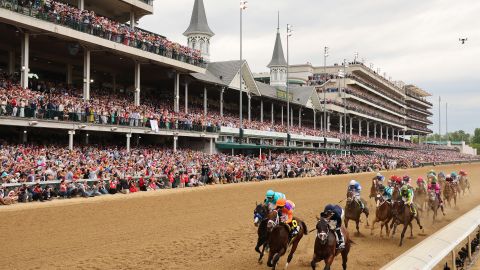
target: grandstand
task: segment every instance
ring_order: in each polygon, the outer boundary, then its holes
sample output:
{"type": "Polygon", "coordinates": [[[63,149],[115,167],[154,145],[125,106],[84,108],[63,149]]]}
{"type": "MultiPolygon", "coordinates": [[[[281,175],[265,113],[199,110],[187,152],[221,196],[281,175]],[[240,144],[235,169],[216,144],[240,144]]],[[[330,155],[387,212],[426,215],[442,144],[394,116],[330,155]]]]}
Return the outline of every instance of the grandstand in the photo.
{"type": "Polygon", "coordinates": [[[291,150],[306,151],[359,150],[363,147],[418,147],[408,142],[412,136],[424,136],[430,133],[429,129],[432,104],[424,98],[430,95],[419,87],[391,82],[363,64],[355,61],[347,67],[339,66],[317,67],[310,65],[291,65],[287,92],[287,69],[279,29],[276,36],[268,76],[253,74],[247,61],[234,60],[215,62],[210,60],[210,43],[214,33],[208,24],[203,0],[195,0],[189,25],[183,34],[187,37],[187,46],[171,41],[164,36],[141,29],[136,25],[139,18],[153,15],[152,1],[132,1],[54,0],[36,1],[0,0],[0,34],[4,37],[0,45],[0,67],[2,71],[2,84],[0,122],[12,134],[18,134],[24,144],[29,142],[30,134],[47,133],[67,142],[70,149],[77,143],[99,143],[99,138],[122,145],[130,152],[132,136],[137,144],[152,142],[177,150],[186,147],[212,154],[217,152],[257,154],[262,151],[291,150]],[[244,104],[241,110],[238,103],[239,93],[243,95],[244,104]],[[240,127],[239,110],[243,115],[244,122],[240,127]],[[288,98],[290,111],[286,111],[288,98]],[[339,77],[339,69],[345,76],[339,77]]]}

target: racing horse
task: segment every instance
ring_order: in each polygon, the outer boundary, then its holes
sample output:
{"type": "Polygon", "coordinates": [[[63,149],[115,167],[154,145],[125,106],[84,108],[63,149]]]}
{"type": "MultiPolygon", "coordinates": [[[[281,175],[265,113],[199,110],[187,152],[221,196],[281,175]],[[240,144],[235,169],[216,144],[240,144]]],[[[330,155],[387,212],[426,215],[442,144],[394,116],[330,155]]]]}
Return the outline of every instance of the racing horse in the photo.
{"type": "Polygon", "coordinates": [[[465,193],[467,189],[471,192],[470,189],[470,184],[467,177],[460,174],[458,183],[463,195],[465,195],[465,193]]]}
{"type": "Polygon", "coordinates": [[[393,226],[393,230],[391,236],[392,238],[396,231],[397,224],[403,224],[403,228],[402,232],[399,246],[402,246],[404,237],[406,231],[408,226],[410,227],[410,233],[411,231],[410,237],[413,238],[413,229],[412,222],[415,218],[420,229],[423,230],[422,226],[419,219],[418,214],[416,215],[412,212],[411,208],[402,201],[394,201],[392,208],[393,216],[393,220],[390,226],[391,230],[393,226]]]}
{"type": "Polygon", "coordinates": [[[268,207],[262,203],[259,204],[256,204],[256,207],[254,211],[254,224],[257,228],[258,226],[257,232],[258,236],[257,243],[255,247],[255,251],[259,253],[259,257],[258,262],[260,263],[261,262],[264,255],[265,248],[268,246],[268,234],[269,232],[267,228],[267,221],[268,207]],[[260,249],[261,246],[261,251],[260,249]]]}
{"type": "Polygon", "coordinates": [[[428,205],[428,196],[425,186],[421,185],[422,186],[418,186],[415,190],[414,203],[419,206],[419,210],[423,211],[428,205]]]}
{"type": "Polygon", "coordinates": [[[322,217],[318,219],[317,226],[316,224],[317,235],[315,239],[313,260],[312,258],[311,265],[312,269],[315,270],[317,262],[324,261],[325,265],[324,270],[329,270],[335,258],[340,252],[342,257],[342,266],[344,270],[348,269],[347,268],[348,254],[350,250],[351,246],[353,242],[349,237],[348,231],[342,225],[341,229],[344,237],[345,244],[345,248],[341,250],[336,249],[337,242],[335,232],[331,229],[328,218],[322,214],[322,217]]]}
{"type": "Polygon", "coordinates": [[[364,213],[366,217],[367,225],[368,227],[369,225],[368,219],[369,213],[369,211],[366,205],[366,202],[361,199],[365,208],[362,210],[360,203],[355,199],[354,194],[351,190],[347,192],[347,197],[345,211],[345,227],[348,228],[349,219],[350,220],[356,221],[356,225],[357,233],[360,234],[359,228],[360,218],[362,213],[364,213]]]}
{"type": "Polygon", "coordinates": [[[369,197],[370,199],[373,198],[376,200],[377,200],[377,196],[379,188],[378,189],[377,179],[375,176],[372,180],[372,185],[370,189],[370,193],[369,197]]]}
{"type": "Polygon", "coordinates": [[[296,236],[290,239],[289,234],[290,234],[290,230],[287,224],[280,222],[280,218],[276,209],[267,214],[267,228],[269,232],[268,240],[269,250],[267,266],[272,268],[274,270],[281,256],[282,256],[286,253],[289,246],[291,245],[290,253],[287,258],[287,262],[284,269],[286,269],[291,261],[299,243],[303,236],[308,234],[308,230],[306,224],[299,219],[294,217],[292,221],[297,222],[298,226],[298,232],[296,236]]]}
{"type": "Polygon", "coordinates": [[[445,186],[443,193],[444,201],[447,202],[448,202],[449,206],[452,207],[451,203],[452,199],[454,201],[454,205],[456,206],[457,194],[456,189],[453,183],[448,181],[446,181],[445,186]]]}
{"type": "Polygon", "coordinates": [[[441,204],[439,199],[434,190],[428,192],[428,204],[427,215],[431,209],[433,213],[433,222],[434,224],[437,216],[438,210],[440,207],[443,214],[444,215],[445,215],[443,207],[441,204]]]}
{"type": "Polygon", "coordinates": [[[381,238],[382,236],[383,227],[385,226],[385,228],[387,236],[389,236],[389,223],[393,216],[392,209],[392,202],[389,201],[384,198],[381,194],[377,194],[377,198],[376,199],[377,203],[375,215],[375,219],[372,224],[371,231],[371,235],[374,235],[373,234],[375,223],[380,222],[381,226],[380,235],[381,238]]]}

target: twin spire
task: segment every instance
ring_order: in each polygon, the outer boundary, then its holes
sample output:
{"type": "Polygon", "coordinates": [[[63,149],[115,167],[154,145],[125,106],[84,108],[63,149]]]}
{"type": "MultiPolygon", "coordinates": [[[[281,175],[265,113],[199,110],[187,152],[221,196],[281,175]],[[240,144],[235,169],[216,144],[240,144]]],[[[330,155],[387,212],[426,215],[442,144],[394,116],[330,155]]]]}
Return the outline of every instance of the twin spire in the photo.
{"type": "Polygon", "coordinates": [[[287,66],[287,62],[286,62],[283,50],[283,48],[281,40],[280,30],[279,15],[278,16],[277,31],[275,44],[271,61],[270,62],[267,67],[272,68],[270,67],[277,66],[287,66]]]}
{"type": "Polygon", "coordinates": [[[195,0],[191,18],[190,24],[186,31],[182,34],[188,37],[189,35],[196,34],[203,34],[207,35],[211,37],[215,35],[208,25],[206,14],[203,2],[203,0],[195,0]]]}

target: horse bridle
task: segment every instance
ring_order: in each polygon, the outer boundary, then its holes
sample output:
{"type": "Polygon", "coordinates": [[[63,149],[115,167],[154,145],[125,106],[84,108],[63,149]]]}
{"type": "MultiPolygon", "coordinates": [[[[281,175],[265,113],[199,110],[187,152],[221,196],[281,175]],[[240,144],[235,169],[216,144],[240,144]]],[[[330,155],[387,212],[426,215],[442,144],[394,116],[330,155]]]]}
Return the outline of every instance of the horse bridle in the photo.
{"type": "Polygon", "coordinates": [[[268,220],[267,224],[267,228],[270,228],[271,229],[279,224],[279,215],[277,210],[275,210],[271,211],[276,213],[276,216],[275,221],[274,221],[270,219],[268,220]]]}
{"type": "Polygon", "coordinates": [[[264,216],[258,212],[255,212],[254,215],[254,224],[257,224],[264,219],[264,216]]]}
{"type": "MultiPolygon", "coordinates": [[[[325,233],[325,231],[318,232],[318,228],[317,231],[317,238],[322,242],[320,243],[324,244],[328,238],[328,234],[329,234],[330,230],[327,220],[325,218],[321,218],[326,222],[327,222],[327,227],[326,225],[327,229],[325,233]]],[[[317,221],[320,222],[321,222],[321,220],[317,221]]]]}

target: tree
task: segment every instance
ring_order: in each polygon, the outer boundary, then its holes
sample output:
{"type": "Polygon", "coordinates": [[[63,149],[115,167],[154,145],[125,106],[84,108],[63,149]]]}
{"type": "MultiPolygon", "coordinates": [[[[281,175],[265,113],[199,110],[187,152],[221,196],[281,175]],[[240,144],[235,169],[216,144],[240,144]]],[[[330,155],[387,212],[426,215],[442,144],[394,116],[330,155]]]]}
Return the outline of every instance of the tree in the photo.
{"type": "Polygon", "coordinates": [[[472,138],[472,143],[476,144],[480,144],[480,128],[476,128],[474,131],[474,134],[472,138]]]}

